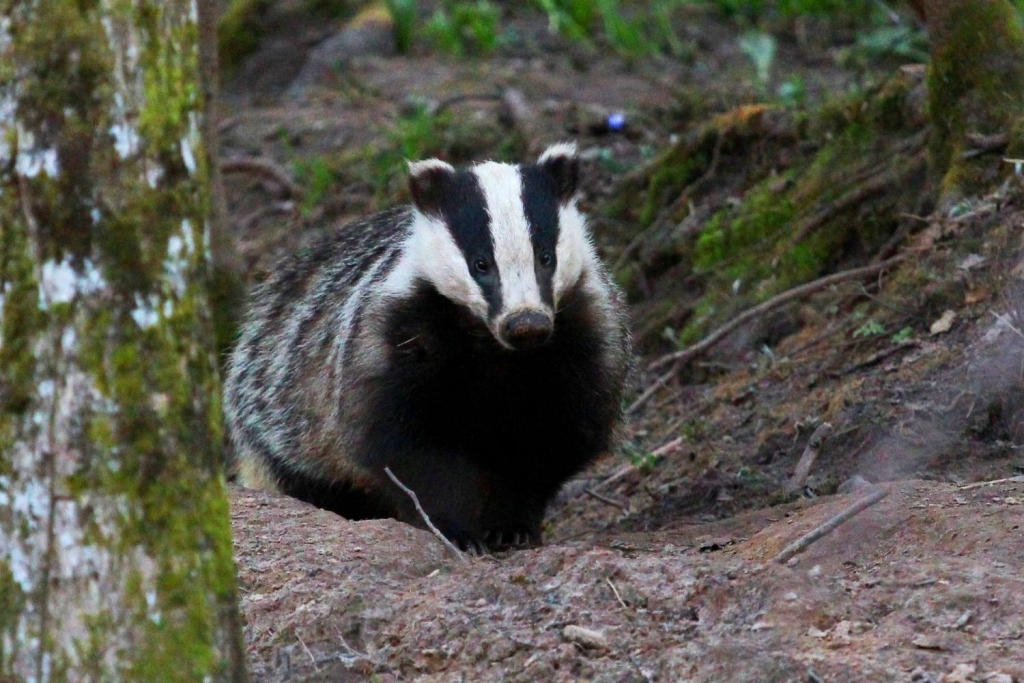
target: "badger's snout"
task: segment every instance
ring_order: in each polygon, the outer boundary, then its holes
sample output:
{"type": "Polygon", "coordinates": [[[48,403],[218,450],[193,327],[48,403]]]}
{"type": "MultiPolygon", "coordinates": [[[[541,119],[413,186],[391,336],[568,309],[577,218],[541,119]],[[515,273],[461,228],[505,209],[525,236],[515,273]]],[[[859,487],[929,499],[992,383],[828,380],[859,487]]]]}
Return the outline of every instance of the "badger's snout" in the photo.
{"type": "Polygon", "coordinates": [[[501,340],[504,344],[513,349],[519,350],[531,348],[544,344],[550,339],[553,329],[553,322],[550,316],[541,311],[528,309],[514,312],[505,317],[501,323],[499,329],[501,340]]]}

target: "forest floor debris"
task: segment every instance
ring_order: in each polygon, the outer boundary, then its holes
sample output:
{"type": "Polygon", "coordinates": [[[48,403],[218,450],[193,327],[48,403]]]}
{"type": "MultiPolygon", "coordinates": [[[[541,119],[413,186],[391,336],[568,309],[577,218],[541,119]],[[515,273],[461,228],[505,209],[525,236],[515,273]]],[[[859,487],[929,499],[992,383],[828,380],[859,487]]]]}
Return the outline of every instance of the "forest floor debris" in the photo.
{"type": "MultiPolygon", "coordinates": [[[[1021,513],[1024,508],[1024,347],[1019,240],[1024,211],[1010,190],[964,204],[948,215],[906,213],[886,244],[857,262],[872,273],[792,289],[735,312],[723,334],[666,348],[662,323],[641,331],[650,363],[667,358],[639,387],[623,452],[604,458],[565,487],[545,522],[545,546],[460,563],[427,532],[390,520],[353,523],[289,499],[233,488],[232,509],[247,644],[256,681],[789,681],[1024,681],[1024,606],[1021,513]],[[770,561],[794,542],[880,490],[890,491],[780,564],[770,561]],[[824,422],[835,428],[828,438],[811,448],[824,422]],[[802,453],[814,461],[797,472],[802,453]]],[[[652,244],[663,230],[694,240],[717,209],[741,204],[746,160],[779,166],[765,196],[778,199],[787,189],[787,159],[799,155],[792,112],[760,105],[750,66],[735,47],[739,28],[706,16],[682,31],[698,47],[692,62],[625,60],[614,54],[580,53],[547,35],[546,22],[514,18],[523,45],[474,61],[426,55],[352,55],[343,68],[293,86],[311,48],[332,35],[324,22],[296,26],[292,17],[226,82],[221,129],[232,223],[252,280],[257,282],[281,253],[301,247],[335,224],[370,212],[395,191],[382,163],[429,138],[453,157],[478,159],[570,138],[578,141],[584,163],[582,200],[607,261],[623,267],[640,259],[638,321],[681,316],[699,291],[682,264],[662,264],[652,244]],[[697,136],[705,163],[675,197],[667,197],[646,231],[622,224],[606,210],[616,192],[650,173],[658,152],[687,144],[686,131],[697,136]],[[593,124],[620,110],[629,113],[621,133],[593,124]]],[[[811,94],[847,89],[862,76],[831,59],[833,45],[781,41],[776,71],[815,84],[811,94]]],[[[876,199],[890,178],[867,157],[849,184],[836,189],[840,203],[876,199]]],[[[907,162],[899,176],[920,172],[924,132],[901,142],[907,162]]],[[[799,231],[816,232],[837,210],[824,201],[808,208],[799,231]]],[[[1000,140],[978,140],[976,154],[998,151],[1000,140]]]]}

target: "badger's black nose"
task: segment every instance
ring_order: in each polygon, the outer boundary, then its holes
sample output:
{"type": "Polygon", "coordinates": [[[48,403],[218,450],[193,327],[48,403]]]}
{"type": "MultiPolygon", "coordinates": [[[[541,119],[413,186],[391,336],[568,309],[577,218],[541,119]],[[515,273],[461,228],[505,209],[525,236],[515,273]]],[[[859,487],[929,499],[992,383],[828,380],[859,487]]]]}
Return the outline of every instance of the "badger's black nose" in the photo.
{"type": "Polygon", "coordinates": [[[504,341],[510,346],[516,349],[527,349],[543,344],[550,338],[553,327],[552,322],[548,316],[541,312],[530,310],[513,313],[507,317],[502,326],[501,331],[504,341]]]}

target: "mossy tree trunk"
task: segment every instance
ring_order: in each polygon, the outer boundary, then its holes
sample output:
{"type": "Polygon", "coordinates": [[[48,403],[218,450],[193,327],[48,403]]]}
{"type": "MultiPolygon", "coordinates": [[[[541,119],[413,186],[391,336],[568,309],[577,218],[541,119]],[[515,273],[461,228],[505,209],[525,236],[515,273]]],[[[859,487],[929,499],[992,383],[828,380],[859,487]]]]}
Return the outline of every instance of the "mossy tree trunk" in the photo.
{"type": "Polygon", "coordinates": [[[935,129],[930,151],[933,178],[940,182],[941,202],[946,205],[991,186],[1006,167],[989,155],[965,155],[977,142],[979,136],[1008,136],[1009,154],[1018,157],[1024,150],[1024,33],[1017,13],[1008,0],[919,0],[914,6],[925,16],[931,41],[931,62],[928,79],[930,115],[935,129]]]}
{"type": "Polygon", "coordinates": [[[209,249],[209,163],[203,141],[203,100],[199,77],[198,0],[0,0],[0,549],[0,681],[121,680],[246,680],[223,471],[221,409],[207,288],[209,249]]]}

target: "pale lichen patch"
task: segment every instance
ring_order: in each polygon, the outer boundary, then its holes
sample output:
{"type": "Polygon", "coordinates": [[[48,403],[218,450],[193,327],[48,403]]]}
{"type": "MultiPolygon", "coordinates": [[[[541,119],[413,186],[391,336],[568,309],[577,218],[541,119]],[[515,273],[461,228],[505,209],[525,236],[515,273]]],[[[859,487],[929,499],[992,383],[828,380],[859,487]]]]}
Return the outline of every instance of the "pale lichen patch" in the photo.
{"type": "Polygon", "coordinates": [[[136,307],[132,309],[130,314],[132,318],[141,329],[145,330],[156,326],[161,322],[160,309],[160,301],[154,294],[146,298],[136,293],[135,298],[136,307]]]}
{"type": "Polygon", "coordinates": [[[37,151],[19,153],[16,165],[16,170],[24,176],[30,178],[34,177],[44,172],[51,178],[57,177],[58,173],[58,162],[57,151],[53,149],[46,149],[37,151]]]}
{"type": "Polygon", "coordinates": [[[114,141],[114,148],[118,155],[123,160],[128,159],[134,156],[138,152],[140,145],[140,140],[137,132],[134,127],[125,121],[117,121],[110,127],[109,131],[114,141]]]}
{"type": "Polygon", "coordinates": [[[79,277],[72,266],[65,261],[58,262],[48,261],[42,265],[39,282],[41,306],[45,309],[51,305],[72,302],[78,289],[77,284],[79,277]]]}

